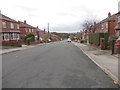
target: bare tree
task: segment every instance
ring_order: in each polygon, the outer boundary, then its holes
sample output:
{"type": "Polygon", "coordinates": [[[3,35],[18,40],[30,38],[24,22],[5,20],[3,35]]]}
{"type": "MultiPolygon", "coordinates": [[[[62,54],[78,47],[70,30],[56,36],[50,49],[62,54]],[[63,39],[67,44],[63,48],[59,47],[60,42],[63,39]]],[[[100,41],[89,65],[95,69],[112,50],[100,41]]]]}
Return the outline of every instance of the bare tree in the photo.
{"type": "Polygon", "coordinates": [[[96,22],[95,20],[86,20],[82,23],[82,28],[85,30],[91,29],[89,28],[94,25],[96,22]]]}

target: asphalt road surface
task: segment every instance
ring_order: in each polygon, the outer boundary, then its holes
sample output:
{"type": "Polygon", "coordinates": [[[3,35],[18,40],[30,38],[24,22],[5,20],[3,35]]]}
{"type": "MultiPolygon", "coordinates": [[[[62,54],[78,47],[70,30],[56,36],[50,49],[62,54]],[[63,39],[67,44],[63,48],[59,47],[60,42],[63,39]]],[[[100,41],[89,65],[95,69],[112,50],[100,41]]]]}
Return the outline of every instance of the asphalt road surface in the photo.
{"type": "Polygon", "coordinates": [[[60,41],[62,42],[53,43],[42,46],[39,46],[24,50],[11,53],[7,54],[4,54],[2,58],[3,62],[2,67],[3,72],[2,83],[3,88],[117,88],[117,87],[109,77],[95,64],[85,55],[82,52],[79,48],[75,46],[71,43],[66,41],[60,41]]]}

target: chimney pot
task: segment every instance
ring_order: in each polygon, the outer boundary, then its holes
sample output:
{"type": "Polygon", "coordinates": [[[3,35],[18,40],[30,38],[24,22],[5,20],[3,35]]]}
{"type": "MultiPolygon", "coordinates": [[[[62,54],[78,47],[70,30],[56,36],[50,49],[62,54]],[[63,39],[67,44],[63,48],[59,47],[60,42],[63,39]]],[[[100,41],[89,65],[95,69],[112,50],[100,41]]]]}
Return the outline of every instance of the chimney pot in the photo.
{"type": "Polygon", "coordinates": [[[37,28],[38,30],[38,25],[37,28]]]}
{"type": "Polygon", "coordinates": [[[26,24],[26,20],[24,20],[24,24],[26,24]]]}
{"type": "Polygon", "coordinates": [[[111,15],[110,11],[108,14],[108,17],[112,16],[111,15]]]}
{"type": "Polygon", "coordinates": [[[96,25],[96,22],[94,22],[94,25],[96,25]]]}

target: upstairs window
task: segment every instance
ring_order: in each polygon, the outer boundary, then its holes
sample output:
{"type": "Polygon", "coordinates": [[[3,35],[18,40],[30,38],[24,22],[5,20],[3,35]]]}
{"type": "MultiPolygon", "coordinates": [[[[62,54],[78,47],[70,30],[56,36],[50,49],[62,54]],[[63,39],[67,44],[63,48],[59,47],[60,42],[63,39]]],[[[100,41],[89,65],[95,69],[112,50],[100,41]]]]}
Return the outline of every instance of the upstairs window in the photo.
{"type": "Polygon", "coordinates": [[[32,32],[34,32],[34,29],[32,29],[32,32]]]}
{"type": "Polygon", "coordinates": [[[10,28],[13,29],[14,29],[14,23],[10,23],[10,28]]]}
{"type": "Polygon", "coordinates": [[[120,16],[118,16],[118,23],[120,23],[120,16]]]}
{"type": "Polygon", "coordinates": [[[6,22],[2,22],[2,28],[6,28],[6,22]]]}
{"type": "Polygon", "coordinates": [[[19,24],[17,24],[17,29],[20,29],[19,24]]]}

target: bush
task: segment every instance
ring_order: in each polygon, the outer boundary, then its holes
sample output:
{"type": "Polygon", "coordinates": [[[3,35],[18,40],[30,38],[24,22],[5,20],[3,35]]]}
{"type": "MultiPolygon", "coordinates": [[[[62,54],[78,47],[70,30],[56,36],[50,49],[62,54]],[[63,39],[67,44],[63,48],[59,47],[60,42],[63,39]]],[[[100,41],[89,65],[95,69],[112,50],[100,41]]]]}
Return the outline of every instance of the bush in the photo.
{"type": "Polygon", "coordinates": [[[35,37],[34,34],[30,33],[28,34],[24,37],[23,38],[23,42],[28,45],[30,45],[30,41],[31,42],[35,41],[35,37]]]}
{"type": "Polygon", "coordinates": [[[89,39],[89,43],[92,44],[99,45],[100,43],[100,33],[92,33],[94,34],[90,34],[89,39]]]}

